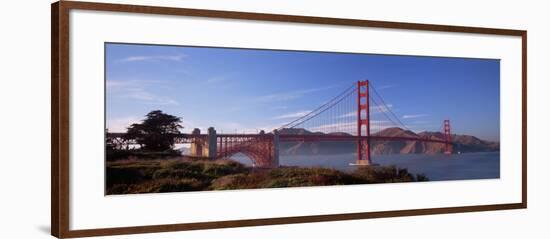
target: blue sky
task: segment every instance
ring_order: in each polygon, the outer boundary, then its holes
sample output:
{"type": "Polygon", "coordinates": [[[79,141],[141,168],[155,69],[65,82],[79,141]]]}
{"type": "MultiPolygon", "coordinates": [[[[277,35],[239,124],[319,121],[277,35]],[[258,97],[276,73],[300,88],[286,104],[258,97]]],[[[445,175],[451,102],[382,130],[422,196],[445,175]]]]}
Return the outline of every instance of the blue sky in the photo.
{"type": "Polygon", "coordinates": [[[111,132],[124,131],[129,124],[140,120],[151,110],[159,109],[183,119],[184,133],[196,128],[204,129],[212,125],[220,132],[256,132],[260,129],[270,130],[312,110],[336,95],[358,80],[369,79],[402,122],[410,129],[418,132],[426,130],[433,131],[440,130],[443,119],[451,119],[453,133],[474,135],[487,140],[499,140],[499,91],[500,65],[498,60],[355,54],[236,49],[115,44],[108,43],[106,47],[106,71],[107,127],[111,132]]]}

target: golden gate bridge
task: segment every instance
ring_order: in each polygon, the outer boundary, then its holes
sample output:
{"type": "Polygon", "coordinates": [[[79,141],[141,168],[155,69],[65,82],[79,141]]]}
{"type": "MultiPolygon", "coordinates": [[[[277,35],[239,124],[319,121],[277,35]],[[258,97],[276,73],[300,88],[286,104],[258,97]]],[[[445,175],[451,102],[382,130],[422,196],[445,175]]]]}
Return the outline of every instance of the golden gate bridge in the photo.
{"type": "MultiPolygon", "coordinates": [[[[452,139],[449,119],[443,121],[441,137],[425,136],[415,134],[405,135],[385,135],[380,133],[385,129],[397,127],[413,132],[405,126],[392,110],[392,105],[386,104],[380,94],[368,80],[364,80],[355,83],[332,99],[315,109],[291,121],[268,133],[263,132],[252,134],[218,134],[214,128],[210,127],[206,134],[201,134],[200,129],[195,129],[189,134],[172,134],[176,144],[191,144],[191,149],[188,157],[217,159],[228,158],[240,152],[250,158],[256,167],[279,167],[279,146],[281,142],[355,142],[357,146],[357,156],[356,165],[372,165],[371,148],[371,141],[417,141],[431,143],[444,144],[443,153],[452,154],[452,139]]],[[[107,133],[106,138],[120,145],[128,145],[135,144],[135,140],[125,137],[126,133],[107,133]]]]}

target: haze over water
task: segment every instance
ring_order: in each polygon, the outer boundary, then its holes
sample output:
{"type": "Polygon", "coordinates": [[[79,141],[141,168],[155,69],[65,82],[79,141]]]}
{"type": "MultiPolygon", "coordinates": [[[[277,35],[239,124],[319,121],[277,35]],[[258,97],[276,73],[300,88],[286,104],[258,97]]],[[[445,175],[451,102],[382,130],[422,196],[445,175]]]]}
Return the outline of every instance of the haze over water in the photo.
{"type": "MultiPolygon", "coordinates": [[[[373,162],[382,166],[395,165],[401,168],[405,168],[410,172],[414,174],[424,174],[428,177],[430,181],[456,180],[473,179],[488,179],[500,177],[500,152],[480,152],[476,153],[468,153],[448,155],[440,154],[404,154],[382,155],[373,155],[373,162]]],[[[313,167],[317,166],[337,169],[343,171],[353,171],[357,166],[348,165],[356,160],[356,153],[350,153],[348,154],[320,155],[280,155],[280,161],[281,165],[292,166],[313,167]]],[[[251,161],[245,156],[241,154],[236,154],[233,159],[251,166],[251,161]]]]}

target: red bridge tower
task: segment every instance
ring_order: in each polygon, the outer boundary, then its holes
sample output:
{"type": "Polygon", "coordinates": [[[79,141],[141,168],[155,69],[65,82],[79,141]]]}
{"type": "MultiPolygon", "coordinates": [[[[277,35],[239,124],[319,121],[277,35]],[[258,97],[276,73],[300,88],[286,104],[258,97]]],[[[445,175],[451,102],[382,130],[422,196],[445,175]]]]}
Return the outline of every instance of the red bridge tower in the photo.
{"type": "Polygon", "coordinates": [[[357,81],[357,105],[358,103],[357,112],[357,154],[358,156],[356,164],[359,165],[371,165],[370,148],[370,119],[369,96],[369,80],[363,81],[357,81]],[[365,126],[365,139],[362,139],[363,126],[365,126]]]}
{"type": "Polygon", "coordinates": [[[444,120],[444,141],[446,142],[445,146],[445,150],[444,153],[447,154],[451,154],[452,152],[452,140],[450,124],[450,120],[444,120]]]}

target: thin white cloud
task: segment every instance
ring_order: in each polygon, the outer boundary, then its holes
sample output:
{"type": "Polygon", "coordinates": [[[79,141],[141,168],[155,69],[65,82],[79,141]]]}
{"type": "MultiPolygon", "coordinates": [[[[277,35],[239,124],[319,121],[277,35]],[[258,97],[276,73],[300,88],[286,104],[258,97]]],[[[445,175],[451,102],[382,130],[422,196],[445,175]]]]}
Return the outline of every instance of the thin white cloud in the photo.
{"type": "Polygon", "coordinates": [[[226,112],[236,112],[241,111],[247,108],[241,105],[237,105],[235,106],[225,107],[224,110],[226,112]]]}
{"type": "Polygon", "coordinates": [[[395,84],[389,84],[387,85],[382,85],[378,87],[376,87],[377,90],[381,90],[397,87],[397,85],[395,84]]]}
{"type": "Polygon", "coordinates": [[[120,94],[120,98],[139,100],[149,104],[162,105],[176,105],[180,104],[177,101],[167,97],[157,95],[149,92],[141,88],[134,88],[130,89],[127,89],[125,93],[121,95],[120,94]]]}
{"type": "Polygon", "coordinates": [[[384,105],[374,105],[370,106],[370,109],[371,113],[381,113],[390,111],[390,109],[394,106],[391,104],[388,104],[384,105]]]}
{"type": "Polygon", "coordinates": [[[207,78],[206,83],[210,84],[219,83],[226,82],[228,79],[225,77],[213,77],[208,79],[207,78]]]}
{"type": "Polygon", "coordinates": [[[311,93],[334,88],[338,86],[336,85],[332,86],[330,86],[317,88],[305,89],[300,90],[283,92],[266,95],[258,97],[257,101],[262,102],[271,102],[288,101],[300,98],[305,95],[311,93]]]}
{"type": "Polygon", "coordinates": [[[275,110],[283,110],[288,109],[288,106],[276,106],[272,108],[275,110]]]}
{"type": "Polygon", "coordinates": [[[425,117],[429,115],[427,114],[413,114],[409,115],[403,115],[402,118],[405,119],[411,119],[425,117]]]}
{"type": "Polygon", "coordinates": [[[353,117],[357,116],[357,111],[351,111],[351,112],[344,114],[341,115],[337,117],[339,118],[342,118],[353,117]]]}
{"type": "Polygon", "coordinates": [[[138,123],[141,121],[140,117],[134,116],[129,116],[127,117],[108,119],[106,122],[106,127],[108,130],[108,132],[112,132],[123,133],[127,131],[127,127],[134,123],[138,123]]]}
{"type": "Polygon", "coordinates": [[[184,117],[182,117],[181,120],[182,120],[181,124],[183,127],[183,129],[180,129],[180,132],[185,133],[192,133],[192,131],[196,128],[197,128],[203,133],[207,132],[208,127],[205,126],[201,124],[196,123],[194,120],[184,117]]]}
{"type": "Polygon", "coordinates": [[[304,110],[306,111],[302,111],[286,114],[277,116],[272,119],[284,119],[297,118],[302,117],[310,113],[312,111],[308,110],[304,110]]]}
{"type": "Polygon", "coordinates": [[[125,99],[131,99],[141,101],[145,103],[159,105],[176,105],[180,104],[177,101],[166,96],[162,96],[154,94],[147,90],[148,86],[152,84],[162,84],[162,81],[148,80],[107,80],[106,85],[108,92],[108,94],[113,96],[113,97],[125,99]]]}
{"type": "Polygon", "coordinates": [[[106,88],[109,89],[117,87],[122,86],[127,83],[122,81],[117,81],[107,80],[106,83],[106,88]]]}
{"type": "Polygon", "coordinates": [[[137,80],[131,79],[133,80],[107,80],[106,83],[106,87],[109,89],[114,89],[124,87],[134,87],[141,86],[149,84],[162,84],[163,82],[164,81],[156,80],[137,80]]]}
{"type": "Polygon", "coordinates": [[[117,60],[117,62],[130,62],[151,61],[182,61],[185,57],[186,59],[186,55],[182,54],[177,54],[179,55],[163,55],[145,56],[141,55],[137,56],[130,56],[120,59],[117,60]]]}

